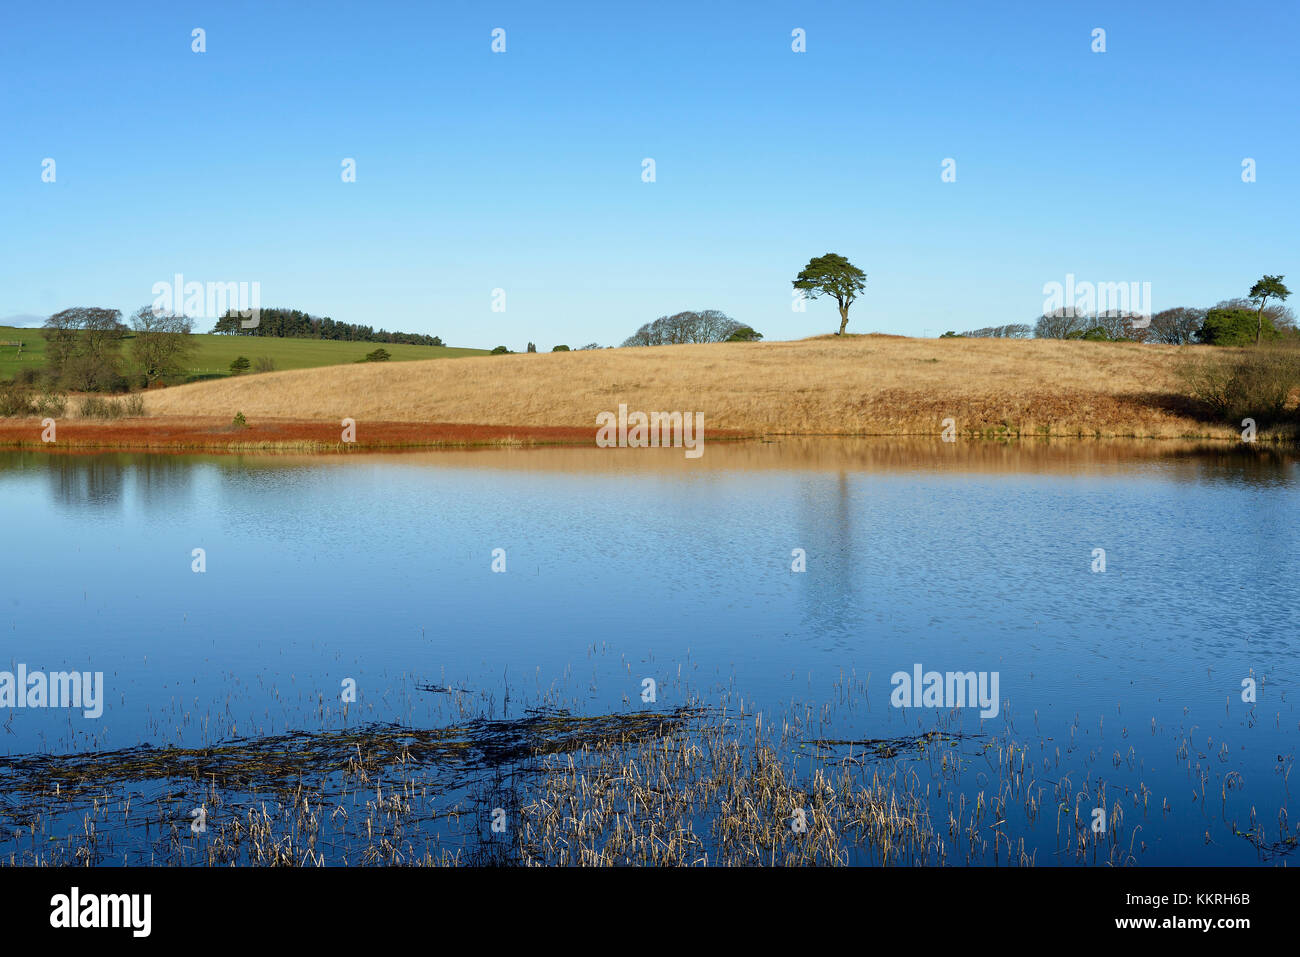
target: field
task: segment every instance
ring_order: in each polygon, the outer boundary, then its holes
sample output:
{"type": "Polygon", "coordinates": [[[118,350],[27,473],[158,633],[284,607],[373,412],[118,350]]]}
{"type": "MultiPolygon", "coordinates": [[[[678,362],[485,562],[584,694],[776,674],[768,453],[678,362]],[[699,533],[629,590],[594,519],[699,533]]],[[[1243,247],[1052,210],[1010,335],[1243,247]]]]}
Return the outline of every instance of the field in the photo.
{"type": "Polygon", "coordinates": [[[1179,380],[1178,366],[1212,348],[1049,340],[927,339],[865,335],[766,343],[726,343],[479,357],[461,362],[345,365],[192,384],[149,393],[146,404],[151,415],[229,417],[241,410],[252,424],[261,418],[333,421],[471,423],[480,425],[594,427],[597,414],[625,403],[630,411],[702,411],[708,428],[765,434],[935,435],[951,417],[959,434],[1235,438],[1239,430],[1194,416],[1179,380]]]}
{"type": "Polygon", "coordinates": [[[24,368],[43,366],[45,361],[45,340],[38,329],[0,326],[0,380],[8,380],[24,368]],[[10,343],[22,341],[21,356],[18,348],[10,343]]]}
{"type": "MultiPolygon", "coordinates": [[[[321,340],[242,337],[196,334],[197,349],[188,374],[195,376],[210,377],[228,376],[230,363],[241,355],[253,360],[264,356],[273,359],[278,370],[306,369],[355,362],[382,345],[375,343],[355,343],[321,340]]],[[[39,329],[0,327],[0,343],[23,341],[22,358],[14,346],[0,345],[0,380],[9,379],[23,368],[44,364],[45,341],[39,329]]],[[[461,348],[386,344],[382,344],[395,362],[486,355],[486,350],[461,348]]],[[[129,354],[130,338],[124,344],[124,356],[129,354]]]]}

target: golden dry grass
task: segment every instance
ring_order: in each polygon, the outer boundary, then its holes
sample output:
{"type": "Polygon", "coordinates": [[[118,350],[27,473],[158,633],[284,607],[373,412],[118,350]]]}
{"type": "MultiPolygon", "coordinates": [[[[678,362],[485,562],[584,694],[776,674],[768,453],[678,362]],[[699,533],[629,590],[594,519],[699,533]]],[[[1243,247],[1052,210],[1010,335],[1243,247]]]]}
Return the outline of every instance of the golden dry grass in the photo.
{"type": "Polygon", "coordinates": [[[706,344],[469,358],[460,360],[348,365],[264,374],[183,386],[148,394],[149,415],[230,416],[240,410],[252,421],[261,417],[340,421],[473,423],[486,425],[595,427],[596,415],[625,403],[630,410],[703,412],[707,428],[771,434],[936,434],[951,417],[960,432],[1161,437],[1200,436],[1237,437],[1237,430],[1196,419],[1190,412],[1175,369],[1191,354],[1210,348],[1046,340],[927,339],[866,335],[767,343],[706,344]]]}

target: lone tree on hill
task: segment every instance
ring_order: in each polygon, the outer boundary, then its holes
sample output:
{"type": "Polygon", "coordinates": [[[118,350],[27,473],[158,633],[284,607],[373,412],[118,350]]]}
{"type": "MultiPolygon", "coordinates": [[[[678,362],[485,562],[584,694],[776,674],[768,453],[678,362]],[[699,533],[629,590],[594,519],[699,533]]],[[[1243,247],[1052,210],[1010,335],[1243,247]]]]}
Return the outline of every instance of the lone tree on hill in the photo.
{"type": "Polygon", "coordinates": [[[1284,276],[1270,276],[1266,275],[1253,285],[1249,293],[1250,301],[1257,303],[1257,327],[1256,346],[1261,342],[1263,331],[1263,312],[1266,301],[1270,297],[1283,301],[1289,297],[1290,291],[1283,283],[1284,276]]]}
{"type": "Polygon", "coordinates": [[[837,335],[842,335],[847,324],[850,305],[866,285],[866,274],[842,256],[830,253],[811,259],[793,282],[793,288],[805,291],[807,299],[815,299],[822,294],[833,297],[838,304],[841,320],[837,335]]]}

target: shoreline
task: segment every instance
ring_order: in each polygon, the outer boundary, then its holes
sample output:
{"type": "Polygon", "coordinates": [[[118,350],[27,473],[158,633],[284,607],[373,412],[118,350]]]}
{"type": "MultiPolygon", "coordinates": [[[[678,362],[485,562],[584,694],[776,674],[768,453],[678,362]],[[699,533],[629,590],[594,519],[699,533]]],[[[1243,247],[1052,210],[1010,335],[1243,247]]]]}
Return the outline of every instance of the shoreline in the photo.
{"type": "MultiPolygon", "coordinates": [[[[153,416],[112,420],[76,419],[56,421],[56,441],[44,442],[42,418],[0,419],[0,450],[41,450],[51,453],[129,452],[190,453],[347,455],[482,448],[596,448],[596,427],[386,421],[360,422],[355,427],[356,441],[343,442],[341,424],[322,420],[269,418],[238,426],[216,416],[153,416]]],[[[1083,431],[1055,434],[990,431],[979,433],[969,431],[958,435],[959,442],[999,444],[1044,442],[1151,443],[1164,449],[1193,444],[1225,450],[1246,446],[1240,439],[1211,434],[1163,435],[1112,435],[1083,431]]],[[[942,441],[940,432],[827,432],[813,431],[763,432],[734,429],[710,429],[705,441],[734,443],[813,439],[942,441]]],[[[1295,449],[1297,443],[1272,434],[1259,436],[1255,445],[1261,449],[1295,449]]]]}
{"type": "Polygon", "coordinates": [[[341,426],[334,422],[304,419],[267,419],[237,427],[219,417],[185,416],[158,416],[104,421],[71,419],[57,422],[55,442],[43,441],[41,419],[35,418],[0,420],[0,449],[60,452],[128,451],[168,453],[246,453],[351,454],[361,452],[391,452],[405,449],[569,445],[592,443],[595,429],[539,426],[519,427],[446,423],[379,422],[357,424],[355,442],[343,442],[341,426]]]}
{"type": "MultiPolygon", "coordinates": [[[[1186,370],[1217,347],[1041,340],[921,340],[872,334],[766,343],[694,344],[570,352],[334,366],[244,375],[132,393],[131,406],[109,399],[128,418],[56,417],[57,448],[90,450],[350,453],[411,449],[594,445],[602,421],[612,424],[615,409],[669,410],[704,418],[707,440],[830,437],[875,437],[973,440],[1076,439],[1241,443],[1243,426],[1214,417],[1187,392],[1186,370]],[[355,442],[344,442],[343,423],[355,423],[355,442]]],[[[45,447],[38,415],[0,420],[0,447],[45,447]]],[[[1254,441],[1271,447],[1296,446],[1296,412],[1289,404],[1287,414],[1259,429],[1254,441]]],[[[69,393],[64,412],[84,411],[88,397],[69,393]]]]}

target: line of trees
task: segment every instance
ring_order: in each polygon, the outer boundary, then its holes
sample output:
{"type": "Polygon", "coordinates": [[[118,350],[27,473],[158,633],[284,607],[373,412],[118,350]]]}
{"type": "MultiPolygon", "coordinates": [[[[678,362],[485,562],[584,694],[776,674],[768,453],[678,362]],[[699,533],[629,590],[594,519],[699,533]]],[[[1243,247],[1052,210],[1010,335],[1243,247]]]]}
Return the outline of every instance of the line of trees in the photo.
{"type": "Polygon", "coordinates": [[[1176,347],[1198,342],[1211,346],[1242,346],[1257,345],[1270,339],[1300,338],[1300,330],[1296,330],[1296,315],[1285,305],[1292,292],[1282,281],[1284,276],[1264,276],[1252,286],[1248,295],[1226,300],[1209,309],[1184,306],[1161,310],[1144,321],[1135,316],[1112,312],[1089,316],[1078,316],[1065,309],[1038,318],[1034,333],[1040,338],[1067,339],[1093,339],[1112,342],[1163,342],[1176,347]]]}
{"type": "Polygon", "coordinates": [[[139,309],[131,316],[129,325],[123,322],[120,310],[98,307],[72,307],[49,316],[41,330],[46,342],[46,364],[43,371],[30,373],[32,377],[41,376],[46,387],[84,392],[125,392],[132,385],[124,371],[130,366],[140,385],[146,386],[165,378],[179,375],[186,370],[195,350],[191,321],[183,316],[154,312],[150,305],[139,309]],[[123,357],[123,344],[130,339],[129,357],[123,357]]]}
{"type": "Polygon", "coordinates": [[[946,332],[939,338],[965,337],[972,338],[1031,338],[1034,333],[1034,326],[1024,323],[985,327],[960,333],[946,332]]]}
{"type": "MultiPolygon", "coordinates": [[[[980,328],[960,333],[946,331],[940,338],[967,337],[992,338],[1045,338],[1168,343],[1173,344],[1258,345],[1271,339],[1300,339],[1295,314],[1284,304],[1290,293],[1282,275],[1265,275],[1252,285],[1247,296],[1222,301],[1212,308],[1176,307],[1145,316],[1123,311],[1083,311],[1073,308],[1063,308],[1037,316],[1033,324],[1018,323],[980,328]]],[[[843,335],[849,320],[849,308],[866,287],[867,274],[841,255],[829,253],[811,259],[791,283],[797,295],[810,300],[824,296],[835,300],[840,316],[838,334],[843,335]]],[[[642,344],[655,333],[653,326],[640,329],[625,345],[642,344]]],[[[663,341],[694,341],[687,339],[667,339],[663,341]]]]}
{"type": "Polygon", "coordinates": [[[1083,339],[1091,341],[1147,341],[1150,337],[1150,327],[1141,316],[1122,312],[1086,312],[1065,308],[1040,316],[1034,326],[1034,338],[1073,339],[1083,339]]]}
{"type": "Polygon", "coordinates": [[[269,308],[260,310],[258,325],[246,329],[243,324],[247,319],[234,310],[229,311],[218,320],[213,330],[216,334],[229,335],[319,339],[337,341],[438,346],[445,345],[440,337],[425,334],[393,332],[364,325],[340,322],[328,317],[317,317],[296,309],[269,308]]]}
{"type": "Polygon", "coordinates": [[[687,311],[668,316],[663,316],[643,325],[622,343],[623,347],[735,341],[755,341],[762,338],[762,334],[757,332],[750,327],[731,318],[721,311],[709,309],[701,311],[687,311]]]}
{"type": "Polygon", "coordinates": [[[1063,310],[1039,317],[1033,331],[1035,338],[1080,339],[1095,341],[1117,341],[1150,342],[1178,345],[1199,343],[1203,344],[1240,346],[1298,336],[1296,318],[1292,310],[1280,302],[1266,306],[1247,298],[1236,298],[1222,301],[1211,308],[1175,307],[1155,313],[1147,319],[1132,315],[1116,313],[1098,313],[1078,314],[1063,310]]]}
{"type": "Polygon", "coordinates": [[[1284,304],[1290,293],[1280,276],[1265,276],[1253,285],[1248,296],[1224,300],[1210,308],[1174,307],[1145,317],[1122,311],[1082,311],[1064,308],[1039,316],[1033,325],[1019,324],[987,327],[960,333],[946,332],[941,337],[1080,339],[1090,341],[1149,342],[1178,345],[1198,343],[1203,344],[1240,346],[1282,339],[1300,339],[1295,313],[1284,304]]]}
{"type": "MultiPolygon", "coordinates": [[[[52,390],[118,393],[182,377],[189,371],[197,348],[192,318],[155,310],[152,305],[138,308],[125,323],[119,309],[85,306],[69,308],[51,315],[40,329],[46,343],[44,368],[22,370],[20,385],[39,385],[52,390]]],[[[441,346],[441,337],[418,334],[396,333],[311,316],[298,310],[262,309],[258,327],[242,329],[240,314],[230,311],[218,321],[216,332],[241,335],[331,339],[341,341],[410,344],[441,346]]],[[[248,360],[243,356],[243,368],[231,368],[236,375],[248,369],[248,360]]],[[[384,361],[373,357],[386,350],[376,350],[367,357],[369,361],[384,361]]],[[[269,360],[258,360],[261,365],[271,367],[269,360]]]]}

